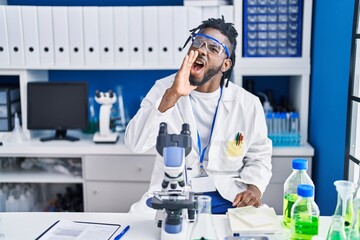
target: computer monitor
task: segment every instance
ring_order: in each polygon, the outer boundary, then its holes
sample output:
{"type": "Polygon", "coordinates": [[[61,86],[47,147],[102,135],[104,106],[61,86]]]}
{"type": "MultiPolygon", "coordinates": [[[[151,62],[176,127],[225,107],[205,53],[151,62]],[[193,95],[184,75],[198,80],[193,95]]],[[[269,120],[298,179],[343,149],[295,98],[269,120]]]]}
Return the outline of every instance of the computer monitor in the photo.
{"type": "Polygon", "coordinates": [[[31,82],[27,84],[28,102],[28,115],[27,119],[28,129],[33,130],[56,130],[55,136],[39,139],[42,141],[57,140],[64,140],[75,141],[79,140],[78,138],[67,136],[66,133],[68,129],[84,129],[87,127],[88,111],[88,86],[86,82],[31,82]]]}

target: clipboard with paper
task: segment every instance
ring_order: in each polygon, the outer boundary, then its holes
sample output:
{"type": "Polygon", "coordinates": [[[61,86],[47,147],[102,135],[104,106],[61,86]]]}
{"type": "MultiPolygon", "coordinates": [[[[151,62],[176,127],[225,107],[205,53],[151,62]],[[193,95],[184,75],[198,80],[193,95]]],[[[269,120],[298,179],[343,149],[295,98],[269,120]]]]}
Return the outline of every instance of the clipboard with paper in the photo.
{"type": "Polygon", "coordinates": [[[107,240],[111,238],[120,227],[120,224],[114,224],[91,222],[81,222],[66,220],[59,220],[47,229],[38,237],[34,240],[55,240],[59,239],[76,240],[107,240]]]}

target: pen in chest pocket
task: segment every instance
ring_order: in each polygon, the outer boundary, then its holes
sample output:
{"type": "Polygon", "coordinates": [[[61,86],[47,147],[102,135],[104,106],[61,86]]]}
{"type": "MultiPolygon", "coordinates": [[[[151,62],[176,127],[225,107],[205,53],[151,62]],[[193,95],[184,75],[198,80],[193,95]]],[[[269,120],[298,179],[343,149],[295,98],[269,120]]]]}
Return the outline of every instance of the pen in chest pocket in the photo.
{"type": "Polygon", "coordinates": [[[242,132],[238,132],[236,136],[236,146],[238,146],[242,145],[244,136],[242,132]]]}

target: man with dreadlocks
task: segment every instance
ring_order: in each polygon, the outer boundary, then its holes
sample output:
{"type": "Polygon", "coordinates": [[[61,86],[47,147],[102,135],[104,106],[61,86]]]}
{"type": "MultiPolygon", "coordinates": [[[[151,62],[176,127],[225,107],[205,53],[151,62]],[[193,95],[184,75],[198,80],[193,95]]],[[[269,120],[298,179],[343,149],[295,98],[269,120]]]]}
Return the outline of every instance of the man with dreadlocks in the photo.
{"type": "MultiPolygon", "coordinates": [[[[155,146],[160,122],[167,122],[169,133],[180,133],[182,123],[189,123],[193,145],[192,150],[185,160],[187,181],[194,189],[212,197],[212,213],[225,213],[229,207],[253,206],[258,207],[261,203],[260,199],[268,184],[271,177],[271,160],[272,146],[271,142],[267,137],[267,131],[263,109],[259,99],[239,86],[228,81],[235,63],[236,38],[238,34],[232,23],[227,23],[222,19],[211,19],[204,21],[196,29],[190,30],[191,34],[184,47],[191,39],[191,45],[177,73],[157,81],[142,102],[139,110],[127,127],[125,135],[125,145],[134,152],[144,152],[155,146]]],[[[164,175],[163,158],[158,155],[154,167],[149,190],[138,203],[133,204],[131,211],[141,212],[152,211],[145,203],[154,191],[160,191],[164,175]]]]}

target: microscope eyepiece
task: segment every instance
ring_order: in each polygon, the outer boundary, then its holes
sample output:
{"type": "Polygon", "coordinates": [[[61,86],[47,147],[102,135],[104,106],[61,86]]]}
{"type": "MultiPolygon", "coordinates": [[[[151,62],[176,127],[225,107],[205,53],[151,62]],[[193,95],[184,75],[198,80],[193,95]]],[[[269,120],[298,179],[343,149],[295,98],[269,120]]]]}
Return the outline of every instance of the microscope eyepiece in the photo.
{"type": "Polygon", "coordinates": [[[184,134],[191,135],[190,128],[189,124],[185,123],[182,125],[182,129],[181,134],[184,134]]]}
{"type": "Polygon", "coordinates": [[[114,97],[114,94],[112,90],[109,90],[109,97],[112,98],[114,97]]]}
{"type": "Polygon", "coordinates": [[[167,123],[163,122],[161,122],[160,125],[159,131],[159,135],[162,134],[167,134],[167,123]]]}

